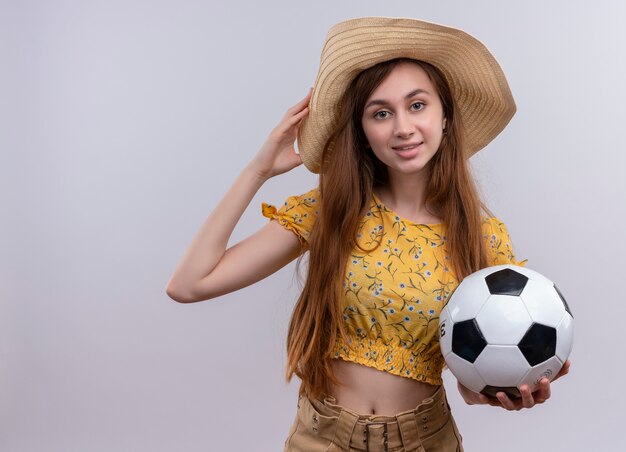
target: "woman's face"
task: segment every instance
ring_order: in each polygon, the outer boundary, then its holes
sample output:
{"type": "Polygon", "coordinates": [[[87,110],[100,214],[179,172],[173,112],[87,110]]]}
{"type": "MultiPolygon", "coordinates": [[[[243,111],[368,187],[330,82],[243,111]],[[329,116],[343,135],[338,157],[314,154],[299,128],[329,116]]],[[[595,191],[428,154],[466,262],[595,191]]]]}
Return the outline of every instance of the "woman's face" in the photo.
{"type": "Polygon", "coordinates": [[[362,126],[369,145],[377,158],[388,167],[389,176],[420,173],[439,149],[446,120],[444,116],[442,104],[436,89],[425,71],[418,64],[406,63],[399,63],[372,93],[366,102],[362,119],[362,126]]]}

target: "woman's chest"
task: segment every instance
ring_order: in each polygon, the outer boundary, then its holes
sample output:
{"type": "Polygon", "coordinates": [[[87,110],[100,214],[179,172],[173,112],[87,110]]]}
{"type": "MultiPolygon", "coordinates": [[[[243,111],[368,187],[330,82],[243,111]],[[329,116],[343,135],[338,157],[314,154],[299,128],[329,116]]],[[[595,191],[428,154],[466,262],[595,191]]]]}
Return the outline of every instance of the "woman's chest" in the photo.
{"type": "Polygon", "coordinates": [[[368,317],[372,320],[392,321],[408,323],[415,316],[428,317],[437,316],[457,283],[455,276],[450,272],[445,244],[445,236],[438,227],[409,224],[396,217],[382,223],[375,218],[367,218],[360,226],[357,237],[359,246],[354,248],[347,262],[344,284],[344,316],[359,316],[368,317]]]}

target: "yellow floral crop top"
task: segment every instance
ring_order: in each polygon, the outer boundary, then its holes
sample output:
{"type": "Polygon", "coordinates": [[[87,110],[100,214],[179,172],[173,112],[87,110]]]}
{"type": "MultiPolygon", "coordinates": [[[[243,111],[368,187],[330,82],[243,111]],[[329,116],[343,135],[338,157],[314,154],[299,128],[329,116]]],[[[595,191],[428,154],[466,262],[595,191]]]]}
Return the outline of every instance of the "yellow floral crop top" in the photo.
{"type": "MultiPolygon", "coordinates": [[[[349,338],[347,343],[339,337],[334,351],[335,357],[434,385],[442,384],[441,374],[444,361],[440,351],[438,332],[439,315],[449,296],[459,283],[448,267],[444,224],[427,225],[414,223],[399,216],[374,197],[368,211],[359,226],[357,238],[364,249],[371,249],[378,240],[382,244],[369,253],[355,247],[347,265],[344,284],[343,317],[349,338]]],[[[294,232],[305,246],[318,213],[320,189],[316,188],[300,196],[290,196],[280,209],[263,202],[262,210],[264,217],[276,220],[286,228],[294,232]]],[[[484,218],[483,229],[491,265],[510,263],[517,264],[505,225],[496,218],[484,218]]]]}

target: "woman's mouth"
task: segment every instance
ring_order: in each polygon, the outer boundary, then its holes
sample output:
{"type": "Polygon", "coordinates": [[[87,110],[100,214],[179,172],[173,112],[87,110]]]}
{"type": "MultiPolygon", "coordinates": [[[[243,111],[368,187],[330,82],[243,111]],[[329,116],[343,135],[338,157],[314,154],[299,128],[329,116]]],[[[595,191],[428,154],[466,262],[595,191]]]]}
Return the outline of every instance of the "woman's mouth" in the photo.
{"type": "Polygon", "coordinates": [[[393,146],[392,148],[396,153],[402,157],[407,158],[414,157],[412,156],[416,155],[419,147],[422,143],[410,143],[400,146],[393,146]]]}

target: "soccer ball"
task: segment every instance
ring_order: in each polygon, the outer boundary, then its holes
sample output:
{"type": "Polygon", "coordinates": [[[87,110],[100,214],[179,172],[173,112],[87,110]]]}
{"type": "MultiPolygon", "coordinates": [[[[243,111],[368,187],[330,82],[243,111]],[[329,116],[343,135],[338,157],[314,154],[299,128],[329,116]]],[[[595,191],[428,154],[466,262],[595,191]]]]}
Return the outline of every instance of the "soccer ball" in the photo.
{"type": "Polygon", "coordinates": [[[519,387],[527,383],[534,392],[543,376],[552,380],[561,368],[571,352],[573,340],[573,318],[566,301],[553,282],[536,272],[523,267],[511,265],[500,265],[482,269],[466,277],[454,291],[440,316],[440,347],[447,365],[461,384],[474,391],[495,397],[497,391],[504,391],[512,399],[520,396],[519,387]]]}

